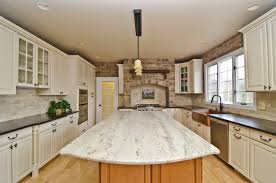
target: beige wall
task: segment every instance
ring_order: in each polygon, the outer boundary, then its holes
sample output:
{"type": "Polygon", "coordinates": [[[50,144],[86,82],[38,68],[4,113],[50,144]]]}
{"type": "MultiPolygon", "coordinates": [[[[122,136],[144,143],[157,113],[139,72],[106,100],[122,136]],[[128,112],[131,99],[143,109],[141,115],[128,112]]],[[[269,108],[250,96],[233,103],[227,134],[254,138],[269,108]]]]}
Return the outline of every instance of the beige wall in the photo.
{"type": "Polygon", "coordinates": [[[17,94],[15,95],[0,95],[0,122],[1,122],[12,119],[20,118],[33,115],[45,113],[47,112],[49,106],[49,102],[58,98],[51,96],[38,96],[35,89],[27,89],[17,88],[17,94]]]}
{"type": "Polygon", "coordinates": [[[162,106],[166,106],[166,89],[167,88],[156,85],[144,85],[140,86],[136,86],[132,88],[131,89],[131,106],[134,107],[138,104],[159,104],[162,106]],[[154,89],[155,93],[154,99],[142,99],[142,91],[145,89],[154,89]]]}

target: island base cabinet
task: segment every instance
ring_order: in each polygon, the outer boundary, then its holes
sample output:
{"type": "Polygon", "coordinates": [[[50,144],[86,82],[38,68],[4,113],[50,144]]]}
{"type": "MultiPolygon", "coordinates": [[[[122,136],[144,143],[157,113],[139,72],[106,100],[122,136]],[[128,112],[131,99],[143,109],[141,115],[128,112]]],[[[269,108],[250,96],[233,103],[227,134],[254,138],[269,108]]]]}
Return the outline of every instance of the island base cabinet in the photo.
{"type": "Polygon", "coordinates": [[[100,183],[160,183],[202,183],[202,158],[197,159],[184,161],[180,162],[164,164],[156,165],[120,165],[116,164],[100,163],[100,183]]]}
{"type": "Polygon", "coordinates": [[[250,140],[250,180],[255,183],[275,183],[276,179],[276,153],[276,149],[258,142],[253,140],[250,140]]]}

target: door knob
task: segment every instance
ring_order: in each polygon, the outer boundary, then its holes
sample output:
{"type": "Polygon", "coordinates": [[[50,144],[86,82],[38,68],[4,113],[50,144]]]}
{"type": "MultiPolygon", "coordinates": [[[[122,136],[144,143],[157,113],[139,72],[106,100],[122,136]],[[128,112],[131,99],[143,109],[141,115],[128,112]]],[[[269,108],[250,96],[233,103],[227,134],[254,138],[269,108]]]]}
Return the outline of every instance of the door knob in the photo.
{"type": "Polygon", "coordinates": [[[103,105],[100,104],[97,106],[101,107],[103,105]]]}

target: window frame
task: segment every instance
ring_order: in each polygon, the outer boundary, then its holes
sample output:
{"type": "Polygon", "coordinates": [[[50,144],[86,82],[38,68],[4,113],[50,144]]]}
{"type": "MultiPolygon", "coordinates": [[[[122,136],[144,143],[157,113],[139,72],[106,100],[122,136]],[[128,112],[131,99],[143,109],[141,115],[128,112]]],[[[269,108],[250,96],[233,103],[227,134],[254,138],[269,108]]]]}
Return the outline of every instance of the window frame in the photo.
{"type": "MultiPolygon", "coordinates": [[[[218,64],[224,61],[230,57],[232,58],[232,64],[233,68],[232,72],[232,94],[233,92],[232,102],[234,103],[230,104],[225,104],[224,102],[224,106],[229,107],[245,109],[256,109],[256,92],[253,92],[253,102],[252,104],[242,105],[241,103],[237,103],[236,100],[236,96],[235,92],[236,88],[236,69],[234,69],[235,66],[236,68],[236,58],[239,56],[244,54],[244,50],[245,49],[241,48],[230,53],[216,59],[204,65],[204,80],[205,91],[204,93],[205,97],[204,102],[205,100],[205,104],[212,105],[217,105],[218,103],[216,99],[212,104],[210,100],[208,100],[208,69],[210,66],[217,65],[217,94],[219,94],[220,80],[219,76],[220,64],[218,64]]],[[[245,77],[245,81],[246,83],[246,79],[245,77]]],[[[245,76],[246,78],[246,73],[245,76]]]]}

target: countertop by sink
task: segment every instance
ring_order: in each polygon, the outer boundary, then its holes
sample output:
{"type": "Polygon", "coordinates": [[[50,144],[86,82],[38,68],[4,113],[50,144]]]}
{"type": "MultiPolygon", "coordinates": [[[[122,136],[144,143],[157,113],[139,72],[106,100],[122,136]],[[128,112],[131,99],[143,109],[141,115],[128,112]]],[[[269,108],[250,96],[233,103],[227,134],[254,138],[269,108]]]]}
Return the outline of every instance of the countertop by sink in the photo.
{"type": "Polygon", "coordinates": [[[61,155],[68,155],[78,158],[90,160],[98,162],[105,162],[110,163],[132,165],[159,164],[189,160],[213,154],[218,154],[219,150],[215,147],[175,120],[165,112],[160,111],[148,112],[133,111],[131,112],[116,112],[90,129],[85,133],[69,144],[61,150],[61,155]]]}
{"type": "Polygon", "coordinates": [[[46,114],[40,114],[23,118],[11,120],[3,122],[0,122],[0,135],[2,135],[18,130],[32,126],[38,125],[52,121],[62,118],[63,118],[71,114],[77,113],[79,111],[74,111],[61,116],[51,116],[45,113],[46,114]]]}

